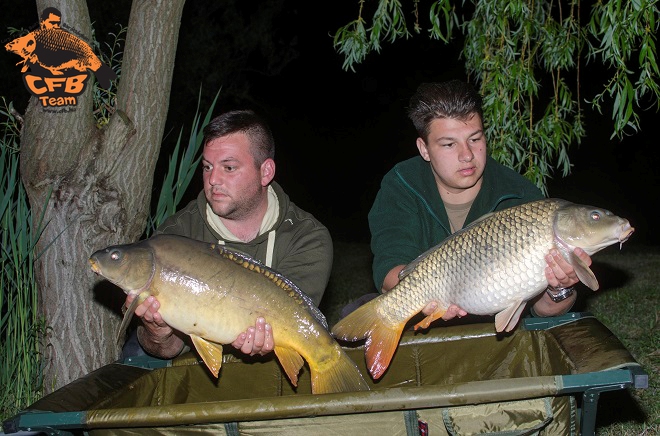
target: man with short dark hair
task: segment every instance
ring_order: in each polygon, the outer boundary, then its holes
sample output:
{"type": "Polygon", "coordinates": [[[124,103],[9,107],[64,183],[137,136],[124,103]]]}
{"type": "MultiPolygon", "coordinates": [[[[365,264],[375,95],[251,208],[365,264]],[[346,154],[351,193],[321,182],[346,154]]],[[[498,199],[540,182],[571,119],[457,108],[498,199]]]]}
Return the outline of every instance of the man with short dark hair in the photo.
{"type": "MultiPolygon", "coordinates": [[[[198,197],[159,226],[156,233],[176,234],[203,241],[222,244],[242,252],[274,269],[295,283],[318,306],[326,288],[332,267],[333,247],[329,231],[314,216],[295,205],[275,180],[275,146],[271,131],[264,120],[252,110],[230,111],[213,119],[204,129],[204,144],[202,161],[204,189],[198,197]]],[[[173,358],[188,349],[185,343],[186,336],[174,330],[161,319],[158,300],[151,295],[136,309],[135,314],[143,319],[137,331],[139,343],[149,354],[164,358],[173,358]]],[[[240,335],[232,345],[246,354],[265,354],[273,350],[273,333],[266,319],[258,318],[255,325],[240,335]]],[[[134,297],[128,297],[125,304],[129,306],[134,297]]]]}

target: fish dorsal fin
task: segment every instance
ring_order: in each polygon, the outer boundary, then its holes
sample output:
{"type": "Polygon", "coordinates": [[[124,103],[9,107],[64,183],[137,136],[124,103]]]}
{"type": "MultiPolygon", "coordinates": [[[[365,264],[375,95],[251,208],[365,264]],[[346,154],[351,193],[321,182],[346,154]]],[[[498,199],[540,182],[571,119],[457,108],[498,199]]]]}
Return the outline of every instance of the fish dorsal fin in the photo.
{"type": "Polygon", "coordinates": [[[519,300],[500,312],[496,314],[495,319],[495,323],[496,331],[499,332],[505,331],[508,332],[514,329],[518,322],[525,306],[526,301],[519,300]]]}
{"type": "Polygon", "coordinates": [[[280,273],[257,260],[241,252],[216,244],[211,244],[211,248],[223,257],[233,261],[239,265],[255,273],[260,274],[269,279],[284,291],[299,304],[306,308],[315,318],[319,322],[328,330],[328,324],[326,319],[322,312],[318,309],[310,297],[306,294],[294,283],[289,279],[280,273]]]}
{"type": "Polygon", "coordinates": [[[284,370],[294,387],[297,387],[298,379],[298,375],[304,363],[304,360],[300,354],[294,350],[289,348],[275,346],[274,351],[278,359],[284,370]]]}
{"type": "Polygon", "coordinates": [[[569,253],[571,263],[578,277],[578,279],[592,290],[595,291],[599,289],[599,284],[594,274],[586,264],[572,251],[569,253]]]}
{"type": "Polygon", "coordinates": [[[129,325],[135,311],[138,305],[143,302],[150,294],[143,292],[136,297],[131,303],[124,313],[123,319],[118,332],[117,341],[119,343],[124,335],[129,325]]]}
{"type": "MultiPolygon", "coordinates": [[[[446,239],[436,245],[430,248],[421,254],[416,258],[408,264],[399,272],[398,276],[399,280],[403,279],[406,276],[421,262],[433,252],[437,250],[440,246],[446,243],[446,239]]],[[[461,229],[453,233],[452,236],[457,235],[463,232],[476,225],[480,222],[495,214],[495,212],[491,212],[483,215],[472,222],[468,225],[461,229]]]]}
{"type": "Polygon", "coordinates": [[[206,365],[217,379],[219,372],[222,363],[223,349],[221,344],[213,343],[195,335],[190,335],[193,343],[197,351],[206,365]]]}
{"type": "Polygon", "coordinates": [[[408,264],[399,272],[398,277],[400,281],[406,276],[412,271],[414,270],[416,266],[420,263],[430,254],[438,249],[444,242],[444,241],[439,244],[430,248],[421,254],[416,258],[408,264]]]}
{"type": "Polygon", "coordinates": [[[457,232],[453,232],[456,233],[461,232],[466,230],[477,225],[481,222],[496,214],[495,210],[494,212],[489,212],[484,214],[467,225],[465,226],[457,232]]]}

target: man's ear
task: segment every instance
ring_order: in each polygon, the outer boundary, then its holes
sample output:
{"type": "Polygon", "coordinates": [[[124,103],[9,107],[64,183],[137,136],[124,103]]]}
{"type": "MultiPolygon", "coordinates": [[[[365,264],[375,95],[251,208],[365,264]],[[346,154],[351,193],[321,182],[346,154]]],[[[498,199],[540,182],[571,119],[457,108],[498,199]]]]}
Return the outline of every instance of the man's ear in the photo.
{"type": "Polygon", "coordinates": [[[268,157],[261,165],[261,183],[264,187],[270,184],[273,179],[274,179],[276,166],[274,160],[268,157]]]}
{"type": "Polygon", "coordinates": [[[423,159],[428,162],[430,161],[430,157],[429,155],[427,146],[424,140],[420,137],[418,137],[416,141],[416,144],[419,152],[423,159]]]}

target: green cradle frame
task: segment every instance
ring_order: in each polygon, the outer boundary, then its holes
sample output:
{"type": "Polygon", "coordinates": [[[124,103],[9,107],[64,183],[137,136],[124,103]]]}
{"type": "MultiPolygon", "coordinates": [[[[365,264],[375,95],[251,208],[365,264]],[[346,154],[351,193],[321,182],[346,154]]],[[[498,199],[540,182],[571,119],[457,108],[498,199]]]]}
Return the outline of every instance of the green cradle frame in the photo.
{"type": "Polygon", "coordinates": [[[386,434],[465,434],[486,431],[513,434],[594,434],[599,397],[602,392],[648,387],[648,376],[614,334],[586,311],[550,318],[526,318],[513,333],[496,335],[492,322],[433,327],[423,332],[405,331],[388,371],[375,383],[369,376],[365,366],[362,346],[344,346],[371,386],[371,391],[312,395],[307,367],[301,372],[297,389],[291,385],[273,356],[248,360],[226,353],[218,380],[211,375],[195,353],[187,353],[173,360],[163,360],[142,356],[107,365],[46,396],[4,423],[5,434],[27,431],[56,435],[79,434],[164,434],[210,433],[235,435],[259,431],[271,434],[324,434],[358,433],[368,431],[386,434]]]}

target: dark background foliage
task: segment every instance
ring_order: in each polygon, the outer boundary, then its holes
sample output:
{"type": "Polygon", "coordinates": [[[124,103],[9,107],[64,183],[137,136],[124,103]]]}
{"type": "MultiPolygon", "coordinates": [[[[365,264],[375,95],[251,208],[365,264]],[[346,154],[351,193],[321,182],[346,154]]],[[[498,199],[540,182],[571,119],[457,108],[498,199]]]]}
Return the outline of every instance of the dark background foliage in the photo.
{"type": "MultiPolygon", "coordinates": [[[[462,62],[459,58],[461,41],[446,47],[439,41],[431,41],[423,34],[384,47],[380,54],[372,54],[352,72],[342,70],[343,59],[333,50],[332,37],[337,29],[357,17],[358,3],[308,2],[297,0],[281,0],[269,2],[229,0],[223,2],[201,1],[187,2],[182,20],[166,134],[154,182],[154,199],[158,193],[170,153],[181,128],[186,136],[202,88],[201,110],[205,111],[218,89],[222,88],[216,113],[233,108],[251,107],[264,114],[271,123],[277,143],[277,177],[296,203],[313,213],[328,226],[336,240],[368,242],[367,214],[383,175],[398,161],[416,155],[415,132],[405,113],[408,99],[420,82],[466,79],[462,62]]],[[[557,173],[548,185],[550,195],[606,208],[629,219],[637,230],[628,244],[656,245],[660,242],[652,218],[658,191],[658,153],[651,143],[657,131],[657,113],[653,107],[643,113],[642,132],[621,140],[612,138],[611,107],[604,107],[602,116],[584,103],[587,135],[582,144],[571,147],[572,174],[564,179],[557,173]]],[[[117,23],[127,25],[130,9],[130,0],[88,3],[98,41],[103,45],[112,41],[108,34],[118,30],[117,23]]],[[[26,107],[29,96],[22,83],[16,55],[3,51],[0,57],[1,94],[13,102],[20,112],[26,107]]],[[[0,27],[29,28],[36,25],[38,15],[34,3],[4,1],[0,27]]],[[[600,90],[599,69],[585,64],[582,94],[586,100],[600,90]]],[[[199,176],[190,188],[184,202],[193,198],[201,187],[199,176]]],[[[3,43],[12,38],[3,33],[3,43]]]]}

